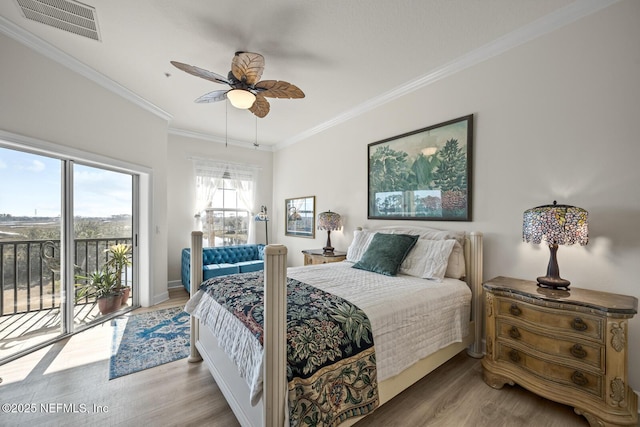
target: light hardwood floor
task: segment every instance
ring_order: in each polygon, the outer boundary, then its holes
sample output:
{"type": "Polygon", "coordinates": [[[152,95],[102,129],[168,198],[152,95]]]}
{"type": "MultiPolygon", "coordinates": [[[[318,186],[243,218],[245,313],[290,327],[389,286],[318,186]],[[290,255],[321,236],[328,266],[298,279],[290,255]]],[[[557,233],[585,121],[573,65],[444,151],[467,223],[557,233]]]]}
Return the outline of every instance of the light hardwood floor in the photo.
{"type": "MultiPolygon", "coordinates": [[[[0,404],[8,404],[23,413],[0,413],[0,426],[135,426],[142,425],[165,426],[200,426],[231,427],[239,425],[203,363],[193,364],[181,360],[108,381],[108,373],[112,329],[108,322],[0,367],[0,376],[4,380],[0,387],[0,404]],[[33,413],[24,413],[31,408],[33,413]]],[[[356,425],[360,427],[417,426],[493,427],[506,426],[547,426],[552,427],[589,426],[584,418],[575,414],[572,408],[543,399],[517,386],[494,390],[483,383],[480,362],[461,353],[356,425]]],[[[187,293],[176,289],[170,300],[151,309],[184,305],[187,293]]],[[[149,311],[150,309],[140,309],[135,312],[149,311]]]]}

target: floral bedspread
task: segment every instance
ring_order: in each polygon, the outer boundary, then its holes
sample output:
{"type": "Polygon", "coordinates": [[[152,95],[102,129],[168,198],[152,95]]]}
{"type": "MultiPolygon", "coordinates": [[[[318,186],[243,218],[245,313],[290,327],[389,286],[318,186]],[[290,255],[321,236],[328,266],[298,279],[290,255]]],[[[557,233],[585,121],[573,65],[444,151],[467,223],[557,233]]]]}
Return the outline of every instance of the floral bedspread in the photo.
{"type": "MultiPolygon", "coordinates": [[[[364,312],[346,300],[296,280],[287,278],[287,369],[289,420],[291,426],[335,426],[347,419],[369,413],[378,406],[377,376],[373,338],[369,320],[364,312]]],[[[263,271],[218,277],[205,282],[206,292],[242,322],[262,344],[264,319],[263,314],[264,284],[263,271]]]]}

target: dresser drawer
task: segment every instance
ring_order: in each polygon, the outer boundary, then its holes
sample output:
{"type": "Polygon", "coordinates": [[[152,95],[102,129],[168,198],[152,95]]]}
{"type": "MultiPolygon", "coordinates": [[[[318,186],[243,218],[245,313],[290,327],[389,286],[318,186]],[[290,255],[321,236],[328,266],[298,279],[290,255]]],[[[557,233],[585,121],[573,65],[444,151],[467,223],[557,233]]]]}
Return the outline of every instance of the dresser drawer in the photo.
{"type": "Polygon", "coordinates": [[[572,313],[566,310],[538,306],[517,300],[499,297],[496,305],[497,315],[507,318],[517,319],[537,325],[543,329],[547,329],[551,332],[570,333],[576,336],[582,336],[594,339],[599,342],[603,342],[604,332],[604,320],[600,317],[592,316],[582,313],[572,313]]]}
{"type": "Polygon", "coordinates": [[[634,297],[571,287],[567,292],[538,287],[537,282],[499,276],[483,284],[485,295],[485,322],[486,353],[482,361],[484,381],[496,390],[507,384],[517,384],[544,397],[573,406],[576,413],[584,415],[592,426],[638,426],[638,398],[628,383],[628,354],[629,320],[637,313],[638,299],[634,297]]]}
{"type": "Polygon", "coordinates": [[[605,350],[604,346],[585,340],[571,339],[557,334],[553,335],[547,335],[530,329],[521,325],[516,324],[508,319],[497,319],[496,328],[496,334],[499,339],[506,342],[516,342],[526,346],[536,351],[555,357],[566,359],[568,364],[584,364],[584,367],[590,367],[598,372],[604,372],[604,354],[605,350]]]}
{"type": "Polygon", "coordinates": [[[599,398],[603,398],[603,383],[602,376],[579,368],[566,366],[550,362],[524,351],[516,349],[504,343],[499,342],[496,356],[498,361],[502,361],[518,367],[536,375],[546,381],[552,382],[562,386],[568,387],[591,394],[599,398]]]}

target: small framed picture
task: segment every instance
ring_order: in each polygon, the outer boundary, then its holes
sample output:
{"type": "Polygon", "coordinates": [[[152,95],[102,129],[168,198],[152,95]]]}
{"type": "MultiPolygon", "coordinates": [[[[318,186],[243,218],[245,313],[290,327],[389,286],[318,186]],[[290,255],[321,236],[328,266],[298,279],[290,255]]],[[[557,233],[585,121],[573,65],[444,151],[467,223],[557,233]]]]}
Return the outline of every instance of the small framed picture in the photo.
{"type": "Polygon", "coordinates": [[[315,237],[315,196],[285,199],[285,236],[291,236],[313,238],[315,237]]]}

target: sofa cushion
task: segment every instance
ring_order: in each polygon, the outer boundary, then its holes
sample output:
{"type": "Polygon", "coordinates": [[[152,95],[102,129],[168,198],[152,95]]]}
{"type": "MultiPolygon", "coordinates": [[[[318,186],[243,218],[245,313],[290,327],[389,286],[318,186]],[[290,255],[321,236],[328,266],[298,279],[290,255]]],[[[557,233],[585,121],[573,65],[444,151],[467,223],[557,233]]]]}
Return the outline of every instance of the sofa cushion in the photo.
{"type": "Polygon", "coordinates": [[[264,268],[264,261],[262,260],[253,260],[251,261],[246,261],[237,263],[235,264],[239,267],[240,273],[250,272],[263,270],[264,268]]]}
{"type": "Polygon", "coordinates": [[[234,264],[224,263],[218,264],[209,264],[203,266],[203,280],[206,280],[210,278],[219,276],[232,274],[236,274],[240,272],[238,265],[234,264]]]}
{"type": "MultiPolygon", "coordinates": [[[[204,280],[215,276],[245,272],[262,270],[264,267],[264,253],[265,245],[261,244],[247,244],[243,245],[239,245],[212,247],[207,247],[203,248],[203,276],[204,280]],[[230,267],[228,266],[236,266],[238,270],[230,267]],[[207,270],[208,265],[214,266],[207,270]],[[245,263],[241,267],[239,263],[245,263]]],[[[189,291],[190,275],[190,249],[185,247],[182,251],[181,280],[183,285],[187,291],[189,291]]]]}

